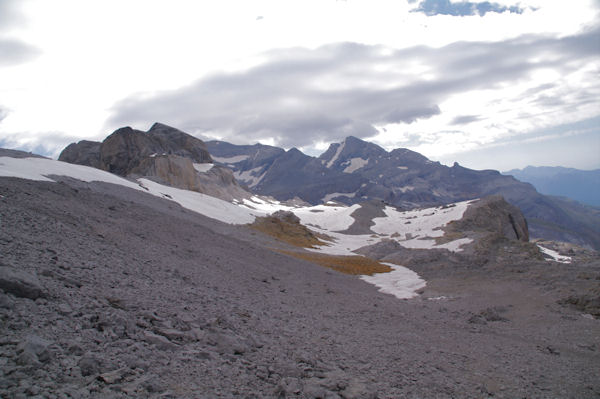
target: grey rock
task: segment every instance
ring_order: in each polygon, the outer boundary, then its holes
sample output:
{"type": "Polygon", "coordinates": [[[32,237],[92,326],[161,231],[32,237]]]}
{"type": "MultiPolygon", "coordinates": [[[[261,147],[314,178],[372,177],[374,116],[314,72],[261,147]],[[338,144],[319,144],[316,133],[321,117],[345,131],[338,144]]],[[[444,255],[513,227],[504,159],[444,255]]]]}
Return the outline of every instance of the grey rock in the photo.
{"type": "Polygon", "coordinates": [[[63,150],[59,156],[58,160],[65,162],[89,166],[97,168],[101,168],[100,157],[100,151],[101,143],[87,140],[83,140],[76,143],[72,143],[63,150]]]}
{"type": "Polygon", "coordinates": [[[85,355],[79,360],[78,365],[81,371],[82,376],[87,376],[94,375],[99,373],[102,367],[102,360],[95,356],[91,355],[85,355]]]}
{"type": "Polygon", "coordinates": [[[0,266],[0,288],[6,292],[14,295],[18,297],[28,298],[34,300],[46,296],[46,294],[39,281],[36,275],[14,268],[6,266],[0,266]]]}
{"type": "Polygon", "coordinates": [[[279,382],[276,389],[275,394],[280,398],[284,398],[299,397],[303,390],[303,385],[302,380],[292,377],[283,377],[279,382]]]}
{"type": "Polygon", "coordinates": [[[170,341],[167,337],[153,333],[149,331],[144,331],[143,335],[145,341],[153,345],[155,345],[158,349],[163,350],[172,351],[178,349],[180,346],[170,341]]]}
{"type": "Polygon", "coordinates": [[[9,310],[14,309],[15,305],[15,301],[8,295],[3,292],[0,291],[0,308],[9,309],[9,310]]]}
{"type": "Polygon", "coordinates": [[[525,242],[529,241],[529,235],[527,222],[519,209],[505,201],[502,196],[497,195],[484,198],[470,205],[465,212],[461,220],[451,223],[451,229],[455,231],[483,231],[496,233],[508,239],[521,241],[525,242]]]}
{"type": "Polygon", "coordinates": [[[17,350],[20,353],[18,361],[21,364],[35,364],[38,362],[47,362],[51,359],[51,354],[48,347],[52,344],[51,342],[35,335],[28,335],[24,340],[19,343],[17,350]]]}

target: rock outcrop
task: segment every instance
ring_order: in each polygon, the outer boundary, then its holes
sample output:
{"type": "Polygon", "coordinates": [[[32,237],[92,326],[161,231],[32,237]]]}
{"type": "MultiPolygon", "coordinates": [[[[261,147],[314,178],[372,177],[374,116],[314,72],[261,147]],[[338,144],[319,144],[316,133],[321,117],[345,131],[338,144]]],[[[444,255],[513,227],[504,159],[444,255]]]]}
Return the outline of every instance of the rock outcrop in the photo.
{"type": "Polygon", "coordinates": [[[529,235],[527,221],[519,209],[505,201],[503,197],[499,195],[496,195],[484,198],[470,205],[465,212],[461,219],[452,223],[450,229],[454,231],[469,231],[493,233],[498,234],[508,239],[529,242],[529,235]]]}
{"type": "Polygon", "coordinates": [[[100,148],[102,143],[93,141],[84,140],[68,145],[61,153],[58,160],[65,162],[90,166],[97,168],[101,168],[100,155],[100,148]]]}
{"type": "Polygon", "coordinates": [[[77,143],[72,143],[63,150],[59,157],[60,161],[96,167],[123,176],[127,176],[147,158],[159,155],[175,155],[189,159],[195,163],[211,163],[212,159],[206,148],[204,142],[188,134],[163,124],[155,123],[148,131],[144,132],[127,127],[118,129],[110,135],[102,142],[96,142],[83,140],[77,143]]]}
{"type": "Polygon", "coordinates": [[[203,141],[179,130],[156,122],[146,133],[127,126],[116,130],[102,142],[82,141],[71,144],[63,150],[59,158],[62,161],[95,167],[123,176],[145,177],[157,182],[179,188],[203,193],[227,200],[249,196],[247,192],[238,185],[230,169],[212,166],[212,159],[203,141]]]}

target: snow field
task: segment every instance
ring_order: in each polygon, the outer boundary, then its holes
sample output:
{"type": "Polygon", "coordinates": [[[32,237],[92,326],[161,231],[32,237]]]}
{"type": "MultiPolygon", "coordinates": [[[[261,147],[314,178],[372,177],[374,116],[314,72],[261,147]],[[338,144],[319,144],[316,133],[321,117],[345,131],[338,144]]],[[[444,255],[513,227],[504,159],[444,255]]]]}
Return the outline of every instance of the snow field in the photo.
{"type": "Polygon", "coordinates": [[[378,287],[380,292],[381,292],[393,295],[399,299],[409,299],[418,296],[417,291],[426,286],[426,282],[416,273],[405,267],[388,263],[383,263],[394,269],[388,273],[378,273],[371,276],[360,276],[361,279],[378,287]]]}
{"type": "Polygon", "coordinates": [[[59,176],[67,176],[87,182],[98,181],[116,184],[139,190],[142,188],[136,183],[105,171],[87,166],[77,165],[45,158],[22,158],[0,157],[0,176],[13,177],[41,181],[55,181],[46,176],[56,175],[59,176]]]}

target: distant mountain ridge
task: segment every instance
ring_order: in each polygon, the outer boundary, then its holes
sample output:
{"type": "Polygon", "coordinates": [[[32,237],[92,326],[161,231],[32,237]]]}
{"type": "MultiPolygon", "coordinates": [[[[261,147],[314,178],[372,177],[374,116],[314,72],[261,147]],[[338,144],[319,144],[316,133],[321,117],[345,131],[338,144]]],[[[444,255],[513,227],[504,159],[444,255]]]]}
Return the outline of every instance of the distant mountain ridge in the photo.
{"type": "Polygon", "coordinates": [[[572,168],[556,167],[538,167],[528,166],[523,169],[515,169],[508,171],[502,173],[506,175],[511,175],[521,181],[532,184],[540,193],[550,195],[566,197],[573,199],[584,204],[600,207],[600,169],[592,170],[580,170],[572,168]]]}
{"type": "Polygon", "coordinates": [[[494,170],[479,171],[465,168],[456,163],[451,168],[430,160],[416,152],[401,148],[388,151],[374,144],[352,137],[347,137],[343,142],[331,144],[327,151],[318,157],[309,156],[294,148],[287,151],[276,147],[259,145],[249,146],[238,146],[221,141],[207,141],[206,145],[214,161],[231,168],[236,178],[255,193],[272,196],[280,200],[288,200],[296,197],[313,204],[334,200],[347,204],[358,203],[373,199],[383,200],[392,205],[406,209],[441,205],[454,202],[498,194],[522,210],[528,220],[531,236],[574,243],[600,249],[600,211],[566,199],[542,195],[530,184],[523,182],[494,170]]]}

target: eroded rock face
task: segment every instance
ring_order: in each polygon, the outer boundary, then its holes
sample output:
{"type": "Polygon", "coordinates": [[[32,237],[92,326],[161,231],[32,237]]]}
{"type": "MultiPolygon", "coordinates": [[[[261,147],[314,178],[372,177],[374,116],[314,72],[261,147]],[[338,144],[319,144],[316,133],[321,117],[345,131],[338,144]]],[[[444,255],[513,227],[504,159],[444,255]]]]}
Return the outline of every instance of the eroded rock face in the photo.
{"type": "Polygon", "coordinates": [[[123,176],[143,177],[178,188],[199,192],[227,200],[250,196],[237,182],[229,169],[220,167],[195,168],[194,164],[205,164],[212,163],[212,159],[206,148],[204,142],[188,134],[163,124],[155,123],[146,133],[127,126],[116,130],[102,142],[82,141],[70,144],[60,155],[59,160],[66,162],[95,167],[123,176]]]}
{"type": "Polygon", "coordinates": [[[118,129],[105,139],[102,143],[89,141],[81,141],[77,143],[73,143],[64,149],[59,158],[62,161],[95,167],[124,176],[128,175],[148,158],[160,155],[174,155],[190,159],[194,163],[211,163],[212,160],[203,141],[179,130],[156,122],[148,131],[144,132],[127,127],[118,129]]]}
{"type": "Polygon", "coordinates": [[[142,176],[153,176],[170,185],[175,187],[184,188],[189,190],[198,191],[199,185],[196,179],[197,174],[191,159],[175,155],[166,155],[144,158],[136,167],[131,170],[130,174],[142,176]]]}
{"type": "Polygon", "coordinates": [[[529,242],[529,235],[527,222],[521,211],[516,207],[506,202],[502,196],[496,195],[484,198],[470,205],[464,214],[462,219],[452,224],[452,229],[460,231],[482,231],[496,233],[509,239],[529,242]]]}
{"type": "Polygon", "coordinates": [[[100,168],[100,147],[102,143],[93,141],[83,140],[76,143],[72,143],[62,151],[59,157],[59,161],[90,166],[100,168]]]}

